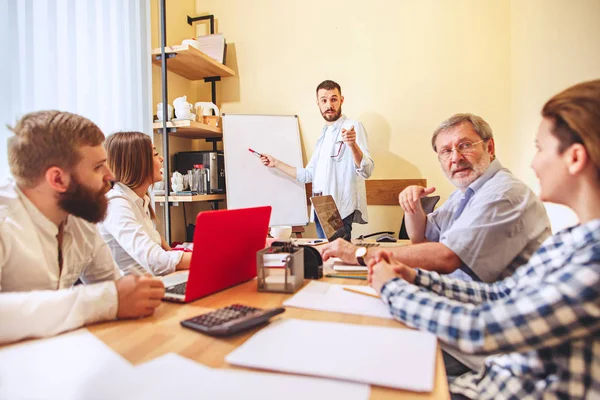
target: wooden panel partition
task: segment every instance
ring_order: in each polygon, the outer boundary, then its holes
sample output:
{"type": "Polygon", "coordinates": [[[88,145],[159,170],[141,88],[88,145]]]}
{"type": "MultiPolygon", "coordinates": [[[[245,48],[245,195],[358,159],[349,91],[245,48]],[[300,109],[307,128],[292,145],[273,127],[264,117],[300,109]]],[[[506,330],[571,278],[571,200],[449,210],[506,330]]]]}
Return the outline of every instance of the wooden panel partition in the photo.
{"type": "MultiPolygon", "coordinates": [[[[427,179],[371,179],[366,181],[366,185],[367,205],[390,205],[399,206],[398,197],[399,193],[407,187],[412,185],[427,186],[427,179]]],[[[310,198],[312,195],[312,184],[308,183],[306,186],[307,204],[310,204],[310,198]]]]}

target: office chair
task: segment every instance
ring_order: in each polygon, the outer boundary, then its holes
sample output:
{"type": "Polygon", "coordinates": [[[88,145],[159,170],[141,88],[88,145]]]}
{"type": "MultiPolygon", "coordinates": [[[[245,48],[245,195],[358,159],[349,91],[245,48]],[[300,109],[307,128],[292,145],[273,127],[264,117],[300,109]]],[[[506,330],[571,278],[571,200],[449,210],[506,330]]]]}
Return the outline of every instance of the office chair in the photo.
{"type": "MultiPolygon", "coordinates": [[[[436,204],[440,201],[440,196],[431,196],[429,197],[425,197],[421,198],[421,204],[426,215],[434,211],[436,204]]],[[[399,240],[408,240],[409,238],[406,230],[405,221],[405,217],[403,216],[399,233],[399,240]]]]}
{"type": "MultiPolygon", "coordinates": [[[[423,209],[426,215],[432,212],[439,201],[441,196],[431,196],[429,197],[424,197],[420,199],[423,209]]],[[[403,216],[400,229],[398,236],[398,240],[408,240],[409,238],[406,230],[405,223],[405,217],[403,216]]],[[[377,235],[392,235],[396,232],[386,231],[378,232],[366,235],[361,235],[356,239],[361,240],[377,235]]]]}

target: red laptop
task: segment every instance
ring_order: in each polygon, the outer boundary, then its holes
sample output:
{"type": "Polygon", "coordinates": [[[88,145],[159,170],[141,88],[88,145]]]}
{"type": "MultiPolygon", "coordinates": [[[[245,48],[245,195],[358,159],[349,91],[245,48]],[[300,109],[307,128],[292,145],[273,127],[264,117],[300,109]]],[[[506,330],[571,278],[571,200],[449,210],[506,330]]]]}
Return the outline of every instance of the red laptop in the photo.
{"type": "Polygon", "coordinates": [[[256,261],[256,253],[265,247],[271,211],[270,205],[265,207],[200,212],[197,217],[194,238],[194,244],[189,273],[181,273],[163,278],[166,289],[164,299],[181,302],[189,302],[252,279],[257,276],[256,261]]]}

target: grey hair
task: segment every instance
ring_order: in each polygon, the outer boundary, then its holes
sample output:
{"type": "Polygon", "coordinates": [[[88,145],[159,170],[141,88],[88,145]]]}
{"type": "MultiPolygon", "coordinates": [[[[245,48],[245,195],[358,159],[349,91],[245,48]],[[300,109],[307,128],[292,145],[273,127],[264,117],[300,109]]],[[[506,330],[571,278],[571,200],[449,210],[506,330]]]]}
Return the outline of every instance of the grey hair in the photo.
{"type": "Polygon", "coordinates": [[[460,113],[454,115],[442,122],[434,132],[431,141],[433,150],[437,152],[435,143],[439,133],[465,122],[469,122],[472,126],[475,132],[480,136],[482,140],[488,140],[493,138],[493,133],[489,124],[482,118],[476,115],[468,113],[460,113]]]}

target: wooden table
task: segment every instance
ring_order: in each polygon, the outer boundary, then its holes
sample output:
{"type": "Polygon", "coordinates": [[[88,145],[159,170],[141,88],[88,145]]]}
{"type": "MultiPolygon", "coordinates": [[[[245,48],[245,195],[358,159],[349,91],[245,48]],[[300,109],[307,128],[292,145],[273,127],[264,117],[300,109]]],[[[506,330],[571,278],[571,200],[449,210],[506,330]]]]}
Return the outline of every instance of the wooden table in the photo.
{"type": "MultiPolygon", "coordinates": [[[[224,362],[224,357],[257,332],[259,328],[231,338],[213,338],[182,327],[180,321],[208,311],[235,303],[241,303],[256,307],[269,308],[281,306],[284,300],[293,295],[286,294],[257,292],[257,280],[253,280],[185,305],[165,302],[158,308],[152,317],[136,320],[118,321],[93,325],[88,327],[91,332],[115,351],[132,363],[137,364],[148,361],[167,353],[174,352],[211,367],[239,369],[224,362]]],[[[376,386],[372,386],[370,399],[449,399],[448,384],[439,347],[436,365],[434,392],[426,394],[395,390],[376,386]]],[[[395,321],[372,317],[292,308],[286,308],[286,312],[279,317],[284,318],[293,318],[392,327],[404,329],[403,325],[395,321]]],[[[320,281],[341,284],[359,285],[362,281],[325,278],[320,281]]],[[[320,340],[333,340],[326,337],[320,340]]]]}

